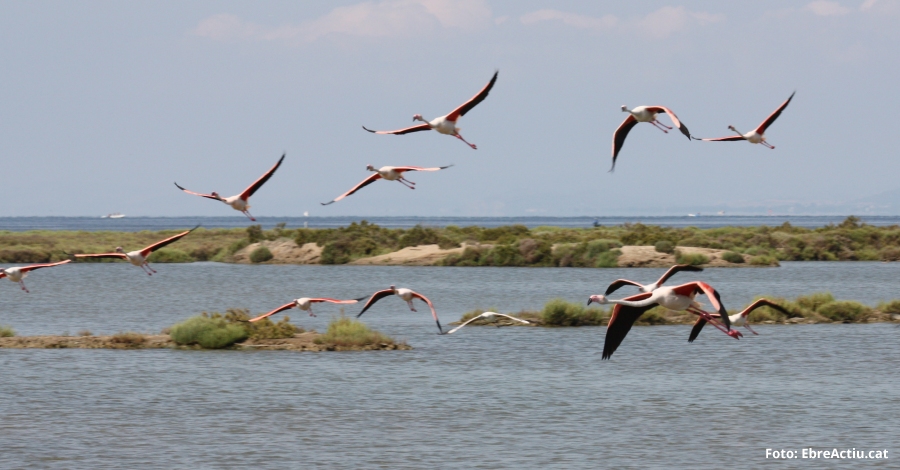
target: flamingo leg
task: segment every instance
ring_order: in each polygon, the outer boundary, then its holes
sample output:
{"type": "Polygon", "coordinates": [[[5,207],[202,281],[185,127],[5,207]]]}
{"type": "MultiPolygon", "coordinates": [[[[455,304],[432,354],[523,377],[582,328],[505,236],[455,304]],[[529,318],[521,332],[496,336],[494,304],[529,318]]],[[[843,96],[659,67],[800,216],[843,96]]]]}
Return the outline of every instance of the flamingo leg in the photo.
{"type": "Polygon", "coordinates": [[[759,142],[765,146],[770,149],[774,149],[775,147],[767,142],[765,141],[763,141],[759,142]]]}
{"type": "Polygon", "coordinates": [[[693,308],[689,308],[688,311],[697,315],[701,317],[709,323],[727,335],[732,337],[738,339],[743,336],[739,331],[732,329],[728,329],[717,319],[707,312],[702,310],[693,308]]]}
{"type": "Polygon", "coordinates": [[[416,183],[411,181],[407,179],[401,175],[399,179],[413,185],[417,184],[416,183]]]}
{"type": "Polygon", "coordinates": [[[657,120],[652,121],[670,130],[674,128],[669,126],[668,126],[664,124],[657,120]]]}
{"type": "Polygon", "coordinates": [[[147,269],[152,273],[157,273],[157,271],[153,269],[153,268],[149,266],[149,263],[145,261],[143,264],[144,267],[145,265],[147,269]]]}
{"type": "Polygon", "coordinates": [[[411,311],[416,312],[417,312],[413,304],[412,299],[411,299],[407,301],[409,307],[411,311]]]}
{"type": "Polygon", "coordinates": [[[453,135],[468,145],[473,149],[477,149],[476,145],[468,142],[459,134],[457,133],[453,135]]]}
{"type": "Polygon", "coordinates": [[[311,305],[308,311],[310,317],[315,317],[317,316],[313,313],[311,305]]]}
{"type": "Polygon", "coordinates": [[[755,335],[758,335],[758,333],[753,330],[749,325],[750,324],[745,324],[745,327],[749,330],[755,335]]]}
{"type": "Polygon", "coordinates": [[[24,283],[24,281],[20,280],[19,283],[20,286],[22,290],[23,290],[27,293],[31,293],[30,292],[26,287],[24,283]]]}
{"type": "Polygon", "coordinates": [[[245,210],[241,212],[246,216],[252,221],[256,221],[256,219],[247,211],[245,210]]]}
{"type": "Polygon", "coordinates": [[[415,187],[410,185],[403,181],[403,179],[396,180],[405,186],[411,189],[415,189],[415,187]]]}
{"type": "Polygon", "coordinates": [[[650,123],[654,125],[657,128],[665,133],[668,133],[668,129],[667,131],[664,127],[660,127],[662,126],[660,122],[659,124],[658,121],[650,121],[650,123]]]}

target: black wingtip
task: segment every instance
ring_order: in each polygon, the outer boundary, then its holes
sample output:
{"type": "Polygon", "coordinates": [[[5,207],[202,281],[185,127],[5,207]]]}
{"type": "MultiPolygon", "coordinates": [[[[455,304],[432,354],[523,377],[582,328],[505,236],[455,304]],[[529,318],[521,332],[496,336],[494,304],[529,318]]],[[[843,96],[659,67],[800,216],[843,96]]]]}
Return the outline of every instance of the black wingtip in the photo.
{"type": "Polygon", "coordinates": [[[323,203],[319,203],[324,206],[325,205],[329,205],[335,202],[336,201],[329,201],[331,202],[323,203]]]}
{"type": "Polygon", "coordinates": [[[180,186],[180,185],[177,184],[177,182],[174,182],[174,185],[181,190],[185,190],[185,188],[180,186]]]}
{"type": "Polygon", "coordinates": [[[439,335],[443,335],[444,333],[441,326],[440,322],[436,320],[436,323],[439,330],[439,335]]]}
{"type": "Polygon", "coordinates": [[[377,131],[371,130],[369,129],[364,126],[362,126],[363,129],[371,133],[375,133],[377,131]]]}

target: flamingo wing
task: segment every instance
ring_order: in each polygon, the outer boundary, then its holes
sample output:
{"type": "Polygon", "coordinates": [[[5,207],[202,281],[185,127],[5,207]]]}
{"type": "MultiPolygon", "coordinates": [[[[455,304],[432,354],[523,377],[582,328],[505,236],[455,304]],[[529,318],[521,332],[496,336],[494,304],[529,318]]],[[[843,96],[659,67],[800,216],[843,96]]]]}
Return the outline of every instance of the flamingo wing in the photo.
{"type": "Polygon", "coordinates": [[[659,279],[656,284],[659,286],[661,285],[672,276],[677,273],[681,271],[685,271],[698,272],[703,271],[702,267],[692,265],[684,264],[676,264],[667,270],[659,279]]]}
{"type": "Polygon", "coordinates": [[[648,108],[654,112],[659,113],[661,112],[667,114],[670,118],[675,126],[679,129],[681,133],[691,140],[691,135],[684,123],[680,121],[673,111],[666,107],[662,106],[652,106],[648,108]]]}
{"type": "Polygon", "coordinates": [[[350,190],[332,200],[332,201],[325,203],[319,203],[322,205],[328,205],[338,201],[354,193],[360,189],[382,178],[380,174],[376,172],[371,175],[355,186],[350,190]]]}
{"type": "Polygon", "coordinates": [[[620,288],[626,285],[631,285],[639,287],[642,287],[642,285],[634,281],[629,280],[625,279],[617,279],[610,284],[607,289],[604,295],[608,296],[620,288]]]}
{"type": "Polygon", "coordinates": [[[346,300],[342,300],[329,298],[310,298],[309,301],[313,303],[317,303],[326,302],[337,304],[353,304],[358,303],[359,299],[346,300]]]}
{"type": "Polygon", "coordinates": [[[497,315],[502,316],[515,321],[520,322],[524,324],[530,324],[531,322],[526,321],[526,320],[514,317],[510,315],[495,312],[494,315],[497,315]]]}
{"type": "Polygon", "coordinates": [[[763,135],[768,127],[780,116],[781,112],[785,109],[792,99],[795,93],[794,91],[791,96],[757,127],[756,132],[761,135],[763,135]]]}
{"type": "Polygon", "coordinates": [[[211,194],[198,193],[193,191],[188,190],[185,188],[179,185],[175,182],[175,186],[179,188],[181,190],[189,194],[198,196],[208,198],[215,200],[220,200],[222,199],[218,197],[211,194]]]}
{"type": "MultiPolygon", "coordinates": [[[[476,316],[468,320],[457,327],[447,332],[447,334],[452,334],[470,323],[483,317],[484,313],[481,314],[476,316]]],[[[489,312],[484,312],[487,313],[489,312]]]]}
{"type": "Polygon", "coordinates": [[[695,285],[695,292],[703,292],[708,298],[713,307],[720,316],[720,319],[729,331],[731,329],[731,323],[727,312],[721,301],[720,294],[711,286],[703,282],[698,281],[694,283],[691,283],[695,285]]]}
{"type": "Polygon", "coordinates": [[[428,298],[423,295],[413,291],[412,296],[420,299],[424,301],[429,307],[431,311],[440,333],[443,334],[442,328],[437,315],[434,307],[432,303],[428,298]]]}
{"type": "Polygon", "coordinates": [[[699,317],[695,323],[691,331],[688,340],[691,344],[698,336],[708,321],[701,317],[699,317]]]}
{"type": "Polygon", "coordinates": [[[150,253],[168,245],[176,241],[190,233],[199,227],[199,224],[193,228],[189,230],[180,233],[168,238],[155,243],[146,247],[140,251],[142,256],[147,257],[150,253]]]}
{"type": "Polygon", "coordinates": [[[292,302],[281,306],[267,313],[261,315],[247,321],[251,322],[255,322],[263,319],[285,310],[292,308],[296,306],[296,302],[292,302]]]}
{"type": "Polygon", "coordinates": [[[6,272],[0,272],[0,279],[5,278],[7,276],[6,272]]]}
{"type": "Polygon", "coordinates": [[[630,131],[638,122],[630,113],[629,115],[620,125],[614,133],[612,147],[612,167],[609,172],[613,172],[618,154],[622,147],[627,136],[630,131]]]}
{"type": "Polygon", "coordinates": [[[489,82],[481,91],[447,115],[446,119],[453,122],[457,121],[459,117],[464,116],[469,111],[485,99],[496,82],[499,71],[495,71],[495,73],[489,82]]]}
{"type": "Polygon", "coordinates": [[[739,314],[742,316],[747,316],[754,310],[761,307],[769,307],[781,312],[789,316],[790,316],[790,312],[782,306],[767,299],[761,298],[752,303],[739,314]]]}
{"type": "Polygon", "coordinates": [[[393,289],[386,289],[379,291],[375,292],[368,300],[364,306],[362,310],[356,317],[358,318],[367,310],[379,300],[385,297],[390,295],[394,295],[393,289]]]}
{"type": "Polygon", "coordinates": [[[127,256],[123,253],[114,252],[112,253],[86,254],[75,254],[74,257],[77,258],[110,258],[127,259],[127,256]]]}
{"type": "Polygon", "coordinates": [[[54,263],[37,264],[23,267],[19,269],[22,272],[26,272],[47,267],[51,267],[69,263],[72,261],[68,259],[66,260],[54,263]]]}
{"type": "Polygon", "coordinates": [[[363,125],[363,129],[371,133],[380,134],[384,134],[401,135],[416,132],[422,131],[431,130],[430,124],[425,123],[423,124],[417,125],[402,129],[390,131],[377,131],[369,129],[364,126],[363,125]]]}
{"type": "MultiPolygon", "coordinates": [[[[607,330],[604,347],[602,355],[602,359],[609,359],[621,343],[637,319],[645,312],[650,309],[654,308],[657,304],[653,304],[642,307],[633,307],[616,304],[613,308],[611,317],[607,326],[607,330]]],[[[622,300],[635,301],[646,299],[652,295],[651,293],[643,293],[628,297],[622,300]]]]}
{"type": "Polygon", "coordinates": [[[286,155],[286,152],[271,169],[264,174],[257,180],[249,186],[240,194],[240,198],[246,201],[249,197],[253,195],[264,183],[266,183],[280,166],[282,163],[286,155]]]}
{"type": "Polygon", "coordinates": [[[439,167],[433,167],[429,168],[412,166],[406,166],[394,167],[394,171],[398,172],[413,171],[437,171],[448,168],[454,166],[453,164],[445,166],[439,167]]]}
{"type": "Polygon", "coordinates": [[[691,137],[695,140],[708,141],[736,141],[747,140],[741,135],[736,135],[732,136],[729,136],[717,138],[701,138],[691,137]]]}

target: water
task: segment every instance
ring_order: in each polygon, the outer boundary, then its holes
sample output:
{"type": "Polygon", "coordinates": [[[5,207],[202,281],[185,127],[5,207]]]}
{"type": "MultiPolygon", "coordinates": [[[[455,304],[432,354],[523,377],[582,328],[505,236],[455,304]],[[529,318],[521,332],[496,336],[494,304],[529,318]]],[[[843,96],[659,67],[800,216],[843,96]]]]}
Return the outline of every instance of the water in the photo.
{"type": "MultiPolygon", "coordinates": [[[[728,226],[777,226],[787,222],[799,227],[815,228],[843,222],[847,216],[715,216],[711,215],[694,217],[684,216],[538,217],[367,217],[351,216],[329,217],[257,217],[257,222],[251,222],[245,216],[215,217],[126,217],[118,219],[105,219],[97,217],[0,217],[0,230],[19,231],[33,230],[136,231],[147,230],[151,231],[183,229],[199,224],[207,228],[242,228],[258,222],[265,229],[270,229],[283,222],[290,228],[303,227],[305,223],[309,228],[334,228],[365,220],[389,228],[409,228],[418,224],[434,227],[444,227],[449,225],[493,227],[516,224],[520,224],[533,228],[539,226],[575,227],[580,228],[591,227],[595,221],[604,226],[639,223],[672,227],[689,227],[709,228],[728,226]]],[[[861,216],[861,220],[871,225],[884,226],[900,224],[900,216],[861,216]]]]}
{"type": "MultiPolygon", "coordinates": [[[[724,468],[757,468],[765,463],[765,449],[844,448],[892,450],[900,431],[899,329],[894,324],[782,326],[758,325],[759,334],[736,341],[710,330],[689,346],[687,326],[635,327],[611,361],[600,361],[604,328],[557,329],[471,327],[451,336],[438,336],[424,305],[416,314],[391,297],[374,306],[361,318],[378,330],[409,341],[413,351],[326,353],[279,351],[184,351],[0,350],[0,468],[724,468]]],[[[96,334],[130,330],[154,332],[200,311],[243,306],[260,313],[302,295],[357,297],[397,282],[430,296],[445,324],[476,307],[495,307],[503,311],[540,308],[552,296],[581,302],[619,276],[646,282],[657,279],[662,269],[467,268],[315,266],[243,266],[195,263],[156,266],[160,273],[151,277],[126,264],[76,264],[38,271],[26,280],[33,293],[25,294],[9,281],[0,282],[0,324],[12,324],[20,334],[74,333],[85,327],[96,334]]],[[[829,289],[839,298],[874,302],[895,297],[900,263],[806,263],[784,263],[781,268],[709,269],[699,276],[719,288],[729,309],[740,308],[756,294],[789,296],[829,289]]],[[[338,309],[322,305],[316,319],[292,313],[295,323],[321,330],[338,309]]],[[[781,467],[844,467],[850,462],[793,460],[781,467]]],[[[694,279],[693,272],[673,277],[673,282],[694,279]]]]}

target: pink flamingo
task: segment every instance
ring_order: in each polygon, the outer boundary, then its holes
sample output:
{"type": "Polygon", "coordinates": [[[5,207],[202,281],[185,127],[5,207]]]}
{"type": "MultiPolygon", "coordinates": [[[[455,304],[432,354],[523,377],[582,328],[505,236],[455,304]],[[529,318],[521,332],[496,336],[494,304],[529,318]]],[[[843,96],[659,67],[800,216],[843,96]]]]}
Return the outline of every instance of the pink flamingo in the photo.
{"type": "Polygon", "coordinates": [[[666,133],[673,128],[660,123],[657,119],[658,113],[666,113],[671,119],[676,127],[690,140],[691,136],[687,128],[677,117],[671,110],[663,106],[640,106],[630,110],[623,104],[621,108],[623,112],[628,112],[629,116],[623,121],[614,133],[612,145],[612,168],[608,171],[613,172],[617,157],[630,130],[639,122],[649,122],[659,129],[666,133]]]}
{"type": "Polygon", "coordinates": [[[745,140],[753,144],[761,144],[773,150],[775,147],[767,142],[764,134],[767,129],[780,115],[790,102],[795,92],[755,129],[745,134],[740,133],[734,126],[729,125],[727,128],[739,134],[735,136],[729,136],[717,138],[700,138],[692,137],[696,140],[711,141],[736,141],[745,140]]]}
{"type": "Polygon", "coordinates": [[[639,292],[644,293],[652,292],[657,289],[668,279],[675,274],[682,271],[698,272],[703,271],[703,268],[697,266],[685,264],[677,264],[668,269],[654,284],[642,285],[634,281],[623,279],[619,279],[611,283],[608,287],[604,295],[608,296],[620,288],[625,285],[633,285],[638,287],[639,292]]]}
{"type": "Polygon", "coordinates": [[[397,167],[391,166],[386,166],[376,169],[371,165],[368,165],[366,170],[375,172],[347,192],[341,195],[329,202],[319,204],[328,205],[338,201],[354,193],[360,189],[380,179],[384,179],[388,181],[397,181],[411,189],[415,189],[415,183],[404,178],[403,173],[409,171],[437,171],[454,166],[451,165],[439,167],[427,168],[412,166],[401,166],[397,167]]]}
{"type": "Polygon", "coordinates": [[[477,149],[476,145],[467,142],[459,133],[461,129],[456,126],[458,119],[463,116],[486,98],[496,81],[499,71],[496,72],[488,83],[480,92],[448,114],[428,121],[419,114],[413,115],[413,121],[422,121],[425,123],[418,125],[398,130],[388,131],[379,131],[371,130],[363,126],[366,131],[378,134],[388,134],[401,135],[416,132],[430,130],[434,130],[442,134],[454,136],[467,144],[473,149],[477,149]]]}
{"type": "Polygon", "coordinates": [[[0,268],[0,279],[7,277],[10,281],[18,283],[22,289],[27,293],[31,293],[26,287],[23,281],[30,271],[47,267],[53,267],[68,263],[72,260],[65,260],[54,263],[36,264],[27,266],[6,268],[0,268]]]}
{"type": "Polygon", "coordinates": [[[433,305],[429,299],[423,295],[406,288],[397,288],[392,284],[390,288],[376,292],[370,297],[356,318],[358,318],[367,310],[379,300],[387,296],[396,295],[407,303],[411,311],[417,312],[412,302],[413,298],[418,298],[425,302],[430,308],[434,319],[439,329],[440,334],[443,334],[442,328],[433,305]]]}
{"type": "Polygon", "coordinates": [[[327,298],[309,298],[303,297],[294,300],[290,303],[281,306],[269,312],[249,320],[249,322],[255,322],[271,316],[282,311],[297,307],[303,311],[307,311],[311,317],[316,317],[312,310],[312,304],[325,302],[337,304],[354,304],[362,299],[342,300],[327,298]]]}
{"type": "Polygon", "coordinates": [[[725,333],[737,339],[742,336],[738,331],[730,329],[730,319],[725,308],[722,304],[718,292],[706,283],[697,281],[673,287],[661,287],[649,293],[643,293],[616,300],[608,299],[603,295],[593,295],[588,299],[588,304],[595,302],[601,304],[615,303],[608,325],[602,359],[609,359],[621,343],[637,319],[645,312],[658,305],[674,311],[687,311],[703,318],[725,333]],[[704,311],[694,298],[697,293],[705,294],[721,317],[722,326],[711,314],[704,311]]]}
{"type": "MultiPolygon", "coordinates": [[[[785,308],[773,302],[763,298],[754,302],[740,312],[729,317],[732,326],[744,326],[755,335],[759,335],[749,326],[748,317],[751,312],[760,307],[767,306],[786,314],[790,314],[785,308]]],[[[706,324],[707,320],[700,316],[695,323],[691,331],[688,341],[692,342],[696,339],[703,328],[706,324]]],[[[720,318],[718,313],[709,314],[714,318],[720,318]]]]}
{"type": "Polygon", "coordinates": [[[230,206],[234,209],[240,211],[252,221],[257,221],[248,211],[250,207],[248,199],[270,178],[279,167],[287,154],[283,154],[276,164],[267,172],[242,192],[240,194],[224,198],[215,191],[209,194],[198,193],[188,190],[174,182],[176,187],[189,194],[195,195],[220,201],[230,206]]]}
{"type": "Polygon", "coordinates": [[[122,247],[116,247],[115,252],[110,253],[88,254],[75,254],[74,258],[116,258],[125,260],[136,266],[141,267],[149,276],[157,272],[149,266],[148,259],[151,253],[157,250],[177,241],[199,227],[199,225],[191,229],[183,232],[150,245],[140,250],[125,253],[122,247]]]}

